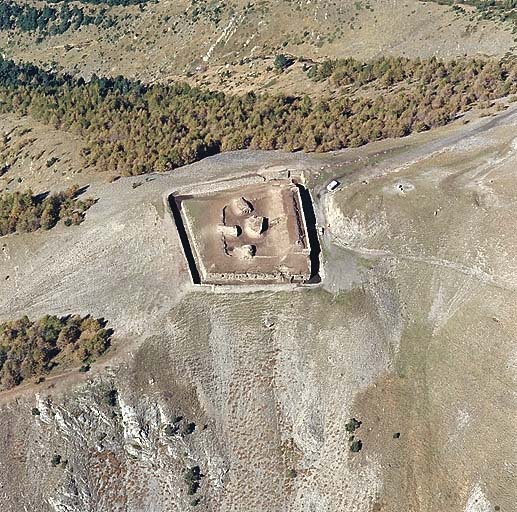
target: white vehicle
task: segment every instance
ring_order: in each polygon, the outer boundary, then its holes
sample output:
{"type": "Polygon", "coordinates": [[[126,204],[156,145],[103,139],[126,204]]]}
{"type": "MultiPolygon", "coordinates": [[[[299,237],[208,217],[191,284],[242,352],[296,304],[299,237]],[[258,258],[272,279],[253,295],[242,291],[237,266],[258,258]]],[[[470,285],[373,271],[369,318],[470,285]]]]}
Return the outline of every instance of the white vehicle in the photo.
{"type": "Polygon", "coordinates": [[[330,192],[334,190],[338,187],[340,183],[336,180],[332,180],[331,183],[330,181],[326,187],[327,191],[330,192]]]}

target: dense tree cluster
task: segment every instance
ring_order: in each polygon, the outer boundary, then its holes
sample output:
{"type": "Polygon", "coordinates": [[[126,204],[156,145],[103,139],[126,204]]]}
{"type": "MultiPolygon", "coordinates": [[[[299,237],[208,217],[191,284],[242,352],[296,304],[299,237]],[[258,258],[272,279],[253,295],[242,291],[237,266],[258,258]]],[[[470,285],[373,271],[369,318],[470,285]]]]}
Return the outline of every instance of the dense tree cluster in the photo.
{"type": "Polygon", "coordinates": [[[356,89],[362,86],[374,84],[377,89],[382,89],[400,84],[422,84],[429,87],[438,87],[444,84],[452,84],[457,88],[462,86],[466,92],[489,81],[489,87],[494,88],[495,83],[505,84],[511,89],[512,81],[516,80],[517,66],[517,61],[501,62],[495,60],[465,59],[442,61],[435,58],[427,59],[410,59],[402,57],[385,57],[365,63],[352,58],[327,60],[308,68],[308,76],[315,81],[320,81],[328,79],[335,85],[356,89]]]}
{"type": "Polygon", "coordinates": [[[76,30],[83,25],[88,25],[92,24],[100,26],[109,27],[114,23],[113,19],[106,16],[106,10],[102,9],[94,15],[87,14],[83,9],[74,5],[70,6],[66,5],[54,7],[47,6],[40,8],[30,5],[15,2],[11,0],[0,0],[0,30],[12,30],[17,29],[24,32],[35,32],[52,35],[61,34],[70,29],[76,30]]]}
{"type": "Polygon", "coordinates": [[[517,60],[504,61],[473,59],[443,62],[434,58],[423,60],[386,58],[370,63],[360,63],[351,59],[324,62],[309,72],[314,79],[335,81],[341,92],[331,98],[313,100],[307,96],[301,97],[248,94],[237,96],[191,87],[185,84],[147,86],[121,77],[112,79],[93,77],[90,82],[45,72],[34,66],[0,60],[0,111],[31,115],[39,120],[84,136],[88,146],[84,154],[88,162],[99,168],[126,175],[168,170],[219,152],[244,148],[325,151],[360,145],[378,139],[396,137],[446,124],[479,101],[488,101],[517,92],[517,60]]]}
{"type": "Polygon", "coordinates": [[[109,346],[112,333],[111,329],[106,329],[106,322],[101,319],[95,319],[90,316],[82,317],[77,315],[73,316],[59,317],[47,315],[36,321],[32,321],[26,316],[17,320],[0,323],[0,384],[2,388],[7,389],[11,388],[30,378],[44,376],[57,366],[79,364],[91,361],[106,351],[109,346]]]}
{"type": "Polygon", "coordinates": [[[65,225],[80,224],[84,218],[85,211],[94,203],[93,199],[80,200],[76,198],[78,187],[72,187],[65,191],[45,196],[35,196],[30,192],[17,192],[11,193],[5,192],[0,195],[0,237],[15,232],[32,232],[42,229],[48,230],[55,226],[60,220],[64,220],[65,225]]]}

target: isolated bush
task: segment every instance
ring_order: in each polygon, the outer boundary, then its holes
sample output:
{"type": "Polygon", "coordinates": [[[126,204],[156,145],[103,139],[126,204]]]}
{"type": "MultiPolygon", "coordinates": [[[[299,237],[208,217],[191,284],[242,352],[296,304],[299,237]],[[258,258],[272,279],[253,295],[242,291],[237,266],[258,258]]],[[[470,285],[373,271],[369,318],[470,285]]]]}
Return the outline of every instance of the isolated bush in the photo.
{"type": "Polygon", "coordinates": [[[118,391],[115,389],[111,389],[106,393],[104,397],[104,401],[107,405],[111,407],[115,407],[117,405],[118,401],[118,391]]]}
{"type": "Polygon", "coordinates": [[[351,442],[350,447],[350,451],[356,453],[360,451],[361,451],[363,445],[361,440],[355,440],[351,442]]]}
{"type": "Polygon", "coordinates": [[[55,157],[51,157],[53,158],[48,159],[46,163],[46,167],[48,168],[52,167],[55,163],[59,161],[59,159],[55,157]]]}
{"type": "Polygon", "coordinates": [[[275,56],[274,63],[274,65],[275,69],[279,71],[283,71],[289,67],[294,63],[294,59],[291,57],[282,54],[275,56]]]}
{"type": "Polygon", "coordinates": [[[297,477],[297,472],[294,468],[290,468],[287,473],[287,477],[290,479],[293,479],[297,477]]]}
{"type": "Polygon", "coordinates": [[[185,473],[185,481],[188,486],[187,491],[188,495],[194,495],[199,489],[202,476],[200,467],[197,465],[188,469],[185,473]]]}
{"type": "Polygon", "coordinates": [[[354,432],[361,426],[362,422],[357,420],[356,418],[351,418],[345,425],[345,427],[346,431],[352,433],[354,432]]]}
{"type": "Polygon", "coordinates": [[[168,436],[172,436],[178,433],[179,429],[179,425],[173,424],[167,424],[164,429],[164,433],[168,436]]]}
{"type": "Polygon", "coordinates": [[[183,432],[184,435],[188,435],[193,433],[194,432],[196,428],[196,424],[192,422],[190,422],[185,425],[183,432]]]}

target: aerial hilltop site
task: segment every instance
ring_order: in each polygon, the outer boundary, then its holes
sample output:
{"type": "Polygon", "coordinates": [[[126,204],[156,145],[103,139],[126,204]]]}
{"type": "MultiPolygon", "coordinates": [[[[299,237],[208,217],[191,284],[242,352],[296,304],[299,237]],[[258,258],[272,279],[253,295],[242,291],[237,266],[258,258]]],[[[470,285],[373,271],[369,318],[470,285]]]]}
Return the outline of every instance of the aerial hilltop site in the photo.
{"type": "Polygon", "coordinates": [[[517,5],[507,0],[307,1],[103,0],[0,0],[0,421],[0,512],[515,512],[517,508],[517,322],[515,312],[517,285],[517,5]]]}

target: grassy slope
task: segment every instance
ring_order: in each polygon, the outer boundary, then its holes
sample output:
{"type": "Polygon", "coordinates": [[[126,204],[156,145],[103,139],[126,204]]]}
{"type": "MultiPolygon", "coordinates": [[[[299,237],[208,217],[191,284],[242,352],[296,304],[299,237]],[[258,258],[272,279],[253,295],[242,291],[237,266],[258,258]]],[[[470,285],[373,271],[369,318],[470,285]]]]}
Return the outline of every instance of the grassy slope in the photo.
{"type": "Polygon", "coordinates": [[[109,15],[120,19],[117,27],[106,29],[90,26],[45,39],[37,44],[35,35],[0,33],[0,43],[6,55],[37,62],[55,62],[69,70],[84,73],[121,74],[149,81],[174,79],[189,74],[192,81],[231,91],[251,89],[318,92],[318,88],[306,80],[298,66],[279,79],[272,69],[272,57],[281,51],[316,60],[329,56],[336,57],[349,55],[366,59],[385,54],[416,56],[437,55],[443,57],[480,54],[503,55],[515,44],[514,37],[504,23],[474,20],[456,14],[447,6],[408,0],[404,5],[393,8],[393,4],[384,0],[328,2],[273,1],[258,3],[252,8],[246,7],[247,2],[216,3],[196,2],[201,6],[199,15],[190,1],[170,2],[162,0],[147,5],[142,11],[137,7],[116,7],[108,9],[109,15]]]}
{"type": "Polygon", "coordinates": [[[85,143],[79,138],[61,130],[57,130],[40,123],[29,117],[20,117],[8,114],[0,116],[1,135],[0,144],[0,166],[8,165],[9,169],[0,178],[0,191],[25,191],[30,187],[36,194],[50,190],[61,190],[63,186],[74,184],[83,186],[88,184],[92,176],[91,170],[87,168],[80,152],[85,143]]]}

